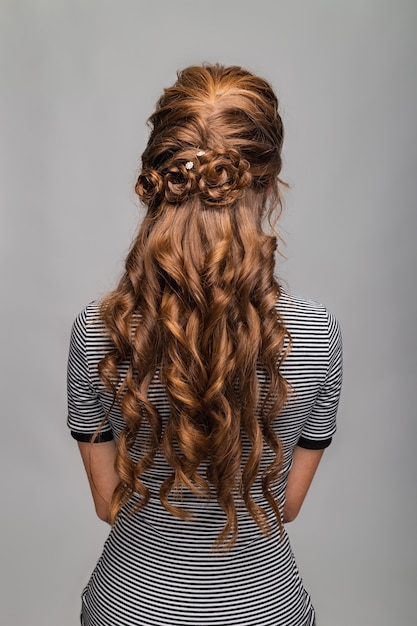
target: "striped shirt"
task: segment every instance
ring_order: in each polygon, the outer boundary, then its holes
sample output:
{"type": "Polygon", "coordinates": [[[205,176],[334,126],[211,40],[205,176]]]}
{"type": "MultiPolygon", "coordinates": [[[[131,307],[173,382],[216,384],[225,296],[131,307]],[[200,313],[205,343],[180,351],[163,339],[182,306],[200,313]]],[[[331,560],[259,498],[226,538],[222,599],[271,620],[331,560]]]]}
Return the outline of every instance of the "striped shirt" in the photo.
{"type": "MultiPolygon", "coordinates": [[[[203,501],[184,491],[182,505],[193,513],[193,521],[182,521],[166,511],[158,499],[159,485],[171,471],[163,456],[157,453],[153,467],[140,478],[152,493],[149,503],[140,512],[132,512],[138,496],[134,496],[120,511],[105,543],[102,554],[82,595],[82,615],[85,626],[309,626],[314,623],[314,610],[297,568],[286,531],[280,536],[277,523],[271,512],[272,536],[265,537],[244,508],[239,510],[239,532],[236,544],[229,552],[213,551],[212,546],[226,519],[215,498],[203,501]]],[[[276,488],[276,496],[282,505],[295,445],[320,450],[329,445],[336,429],[335,421],[342,379],[341,338],[338,321],[321,304],[282,293],[277,306],[293,339],[292,350],[280,369],[292,388],[290,399],[276,421],[275,428],[283,444],[284,462],[281,478],[276,488]]],[[[68,372],[68,425],[77,440],[88,442],[111,407],[112,397],[99,381],[97,365],[111,345],[99,316],[99,303],[93,302],[83,310],[74,322],[71,338],[68,372]]],[[[147,394],[164,421],[169,419],[168,401],[162,384],[156,375],[147,394]]],[[[114,406],[101,432],[101,441],[117,439],[124,425],[120,410],[114,406]]],[[[251,490],[255,500],[268,510],[259,480],[251,490]]],[[[272,452],[265,446],[261,469],[270,463],[272,452]]],[[[261,389],[267,389],[264,375],[259,371],[261,389]]],[[[140,449],[134,446],[130,452],[135,460],[140,449]]],[[[147,434],[144,424],[139,436],[147,434]]],[[[120,366],[122,376],[127,367],[120,366]]]]}

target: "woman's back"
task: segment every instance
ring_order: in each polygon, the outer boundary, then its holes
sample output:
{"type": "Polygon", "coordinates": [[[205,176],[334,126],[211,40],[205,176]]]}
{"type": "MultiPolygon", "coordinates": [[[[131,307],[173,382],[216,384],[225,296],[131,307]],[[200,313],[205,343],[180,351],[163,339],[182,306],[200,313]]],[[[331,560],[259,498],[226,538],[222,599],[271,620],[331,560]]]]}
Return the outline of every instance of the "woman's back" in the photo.
{"type": "MultiPolygon", "coordinates": [[[[184,492],[182,502],[175,502],[194,514],[191,521],[177,519],[163,507],[159,498],[159,488],[170,469],[162,455],[157,453],[154,466],[141,478],[152,493],[147,506],[139,512],[133,510],[137,495],[122,509],[112,530],[96,569],[84,593],[85,623],[96,626],[106,624],[129,626],[140,624],[151,626],[195,624],[214,625],[303,625],[312,623],[314,612],[300,579],[286,534],[281,539],[277,523],[271,518],[273,529],[271,538],[263,534],[243,506],[239,512],[239,531],[236,543],[230,551],[214,552],[213,545],[225,522],[225,516],[215,500],[200,499],[189,491],[184,492]]],[[[294,447],[300,445],[322,448],[328,445],[335,431],[335,420],[341,381],[341,354],[340,331],[334,318],[322,305],[282,294],[277,306],[292,336],[292,349],[281,369],[291,385],[292,395],[275,426],[285,449],[283,471],[275,492],[282,505],[294,447]]],[[[101,383],[97,371],[98,363],[111,346],[99,314],[99,305],[93,302],[78,317],[74,326],[71,363],[87,362],[89,375],[75,365],[69,372],[70,384],[79,385],[81,375],[85,378],[84,388],[92,390],[93,399],[88,393],[69,414],[69,425],[74,432],[91,436],[112,404],[112,396],[101,383]]],[[[169,418],[169,405],[164,387],[156,374],[148,395],[165,421],[169,418]]],[[[117,438],[124,426],[120,411],[114,407],[105,430],[117,438]]],[[[266,506],[258,479],[253,488],[254,499],[261,505],[266,506]]],[[[270,464],[272,451],[265,449],[261,466],[270,464]]],[[[131,455],[136,459],[141,451],[133,446],[131,455]]],[[[245,453],[249,452],[248,442],[243,442],[245,453]]],[[[126,371],[128,364],[121,364],[121,372],[126,371]]]]}

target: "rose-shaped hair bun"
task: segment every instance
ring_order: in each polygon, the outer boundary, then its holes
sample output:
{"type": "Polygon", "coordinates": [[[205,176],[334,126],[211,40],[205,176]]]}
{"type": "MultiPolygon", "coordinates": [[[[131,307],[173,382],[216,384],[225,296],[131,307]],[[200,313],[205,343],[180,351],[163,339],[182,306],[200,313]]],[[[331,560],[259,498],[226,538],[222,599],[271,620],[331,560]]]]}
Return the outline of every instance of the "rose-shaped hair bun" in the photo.
{"type": "Polygon", "coordinates": [[[159,200],[162,196],[164,188],[164,182],[160,173],[153,169],[148,168],[143,170],[139,176],[135,186],[135,190],[140,199],[147,205],[159,200]]]}
{"type": "Polygon", "coordinates": [[[241,197],[243,189],[251,184],[252,178],[249,169],[249,163],[240,157],[239,152],[233,149],[215,152],[213,151],[205,151],[200,160],[198,171],[198,186],[202,201],[208,205],[223,207],[231,206],[241,197]]]}
{"type": "Polygon", "coordinates": [[[249,163],[240,157],[239,151],[233,149],[217,151],[196,149],[193,154],[188,150],[183,153],[177,153],[169,166],[164,168],[162,172],[150,168],[142,170],[135,187],[136,192],[143,202],[148,205],[164,200],[171,204],[178,204],[184,201],[193,194],[198,194],[205,205],[221,207],[231,206],[241,197],[243,189],[251,184],[252,178],[249,169],[249,163]]]}

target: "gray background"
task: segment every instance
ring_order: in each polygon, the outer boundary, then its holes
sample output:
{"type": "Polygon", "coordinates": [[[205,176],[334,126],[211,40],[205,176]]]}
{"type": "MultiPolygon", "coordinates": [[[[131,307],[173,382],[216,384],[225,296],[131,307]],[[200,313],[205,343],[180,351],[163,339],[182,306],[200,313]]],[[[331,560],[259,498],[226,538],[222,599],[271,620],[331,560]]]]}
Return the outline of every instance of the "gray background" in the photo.
{"type": "Polygon", "coordinates": [[[270,79],[280,97],[286,132],[284,177],[291,185],[281,226],[288,260],[278,259],[278,272],[295,292],[323,302],[338,315],[344,331],[345,380],[337,438],[326,453],[300,518],[289,527],[297,560],[318,612],[320,626],[407,626],[415,624],[416,554],[416,436],[413,385],[416,372],[416,267],[415,236],[417,3],[412,1],[341,0],[228,2],[109,0],[3,0],[0,6],[1,128],[1,303],[2,401],[0,610],[2,626],[72,626],[78,623],[79,595],[97,559],[107,528],[95,516],[75,443],[66,431],[65,371],[70,324],[81,308],[113,286],[137,222],[138,208],[132,189],[147,134],[145,122],[163,86],[173,83],[176,68],[205,61],[240,64],[270,79]]]}

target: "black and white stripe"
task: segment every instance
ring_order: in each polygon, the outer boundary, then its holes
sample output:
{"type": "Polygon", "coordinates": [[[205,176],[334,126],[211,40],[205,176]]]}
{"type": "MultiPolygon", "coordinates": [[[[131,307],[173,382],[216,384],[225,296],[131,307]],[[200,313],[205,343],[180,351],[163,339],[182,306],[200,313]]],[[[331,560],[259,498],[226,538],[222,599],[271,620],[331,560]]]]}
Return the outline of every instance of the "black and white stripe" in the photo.
{"type": "MultiPolygon", "coordinates": [[[[82,596],[83,616],[85,626],[287,626],[312,626],[314,611],[309,597],[302,584],[286,533],[281,539],[276,526],[272,537],[265,538],[243,508],[239,515],[239,537],[233,549],[225,553],[213,552],[212,545],[224,523],[224,517],[215,500],[203,501],[186,492],[181,505],[193,512],[193,522],[185,522],[173,517],[161,505],[158,496],[160,482],[170,470],[161,455],[157,455],[153,468],[142,477],[153,495],[145,510],[131,514],[135,498],[121,510],[105,544],[103,552],[82,596]]],[[[284,447],[284,470],[275,494],[282,502],[295,444],[310,448],[322,448],[328,446],[336,429],[335,420],[340,392],[342,371],[340,330],[336,319],[320,304],[282,294],[278,306],[293,339],[293,347],[282,367],[282,373],[291,384],[293,391],[287,406],[277,420],[276,427],[284,447]]],[[[72,332],[68,372],[69,426],[74,438],[88,442],[110,407],[112,398],[99,382],[97,364],[110,345],[98,315],[98,303],[91,303],[76,319],[72,332]]],[[[155,376],[149,395],[165,421],[169,414],[164,388],[155,376]]],[[[101,434],[101,440],[117,438],[123,426],[122,416],[115,406],[101,434]]],[[[263,497],[260,483],[254,485],[254,498],[262,505],[263,497]]],[[[266,449],[263,463],[269,463],[271,452],[266,449]]],[[[139,453],[133,447],[132,457],[139,453]]]]}

